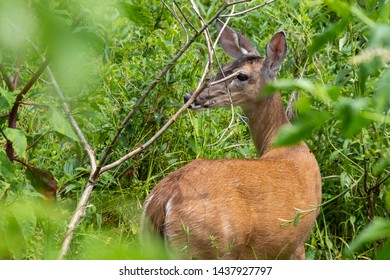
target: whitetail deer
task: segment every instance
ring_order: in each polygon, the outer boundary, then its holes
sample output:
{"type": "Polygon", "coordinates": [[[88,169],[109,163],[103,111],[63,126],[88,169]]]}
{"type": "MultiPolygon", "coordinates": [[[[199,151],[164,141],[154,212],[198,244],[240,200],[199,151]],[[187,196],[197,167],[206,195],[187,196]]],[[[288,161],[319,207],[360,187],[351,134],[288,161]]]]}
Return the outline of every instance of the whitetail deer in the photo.
{"type": "MultiPolygon", "coordinates": [[[[218,21],[217,28],[221,33],[220,42],[225,52],[237,60],[224,66],[221,72],[211,80],[212,84],[201,92],[192,105],[192,109],[223,107],[233,104],[241,106],[249,121],[249,125],[253,140],[260,155],[260,159],[223,159],[215,160],[197,159],[169,175],[158,183],[145,201],[143,212],[143,234],[150,232],[163,237],[170,248],[180,249],[185,248],[190,258],[205,259],[305,259],[304,245],[309,235],[318,212],[317,207],[321,201],[321,178],[318,163],[304,142],[288,147],[273,147],[272,143],[279,128],[289,122],[284,110],[279,92],[262,97],[262,91],[266,84],[273,80],[279,70],[287,50],[285,35],[282,31],[275,34],[266,47],[266,57],[263,59],[247,39],[229,27],[218,21]],[[282,226],[282,220],[294,220],[298,210],[312,210],[303,215],[297,225],[282,226]],[[238,73],[227,79],[232,73],[238,73]],[[224,79],[220,84],[215,82],[224,79]]],[[[191,93],[186,95],[185,101],[189,99],[191,93]]]]}

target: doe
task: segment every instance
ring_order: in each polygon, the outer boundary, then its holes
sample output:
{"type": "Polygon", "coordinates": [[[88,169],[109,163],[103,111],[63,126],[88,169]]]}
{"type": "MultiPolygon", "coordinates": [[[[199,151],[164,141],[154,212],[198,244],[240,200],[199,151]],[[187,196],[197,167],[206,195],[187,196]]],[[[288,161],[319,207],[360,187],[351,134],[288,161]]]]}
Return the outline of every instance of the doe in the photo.
{"type": "MultiPolygon", "coordinates": [[[[270,95],[261,94],[265,85],[275,79],[288,49],[284,32],[277,32],[267,45],[265,58],[261,57],[258,52],[244,36],[218,21],[217,28],[221,32],[220,43],[225,52],[236,60],[223,66],[222,71],[212,78],[209,86],[200,93],[192,105],[193,109],[228,107],[232,104],[241,106],[248,120],[252,137],[260,157],[259,159],[221,159],[215,160],[197,159],[167,176],[156,185],[144,203],[142,218],[143,235],[152,234],[162,237],[169,246],[177,250],[184,249],[183,257],[201,259],[305,259],[304,245],[310,233],[318,212],[317,206],[321,203],[321,177],[317,161],[304,142],[289,147],[276,147],[272,145],[278,129],[289,121],[284,111],[280,94],[276,92],[270,95]],[[293,220],[297,213],[297,209],[308,210],[300,219],[297,225],[290,224],[282,226],[283,220],[293,220]]],[[[185,96],[185,102],[191,97],[190,93],[185,96]]]]}

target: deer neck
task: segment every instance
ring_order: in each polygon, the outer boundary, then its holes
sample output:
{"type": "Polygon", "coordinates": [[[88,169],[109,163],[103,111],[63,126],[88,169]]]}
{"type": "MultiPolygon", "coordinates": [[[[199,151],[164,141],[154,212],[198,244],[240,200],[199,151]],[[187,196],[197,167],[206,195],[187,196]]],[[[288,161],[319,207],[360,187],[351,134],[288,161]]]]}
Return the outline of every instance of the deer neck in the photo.
{"type": "Polygon", "coordinates": [[[272,149],[272,144],[275,138],[276,134],[281,126],[289,122],[289,121],[284,111],[280,94],[278,93],[274,93],[243,108],[246,116],[249,120],[249,126],[254,143],[257,150],[260,156],[272,149]]]}

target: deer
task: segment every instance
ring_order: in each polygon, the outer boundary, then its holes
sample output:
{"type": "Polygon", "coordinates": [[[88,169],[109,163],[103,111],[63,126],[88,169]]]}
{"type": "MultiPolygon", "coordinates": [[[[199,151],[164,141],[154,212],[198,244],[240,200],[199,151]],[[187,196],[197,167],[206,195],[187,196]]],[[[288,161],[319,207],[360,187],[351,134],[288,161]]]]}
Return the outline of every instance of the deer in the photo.
{"type": "MultiPolygon", "coordinates": [[[[322,191],[320,170],[316,158],[303,141],[291,146],[273,146],[278,130],[284,125],[290,125],[289,120],[284,110],[280,93],[276,91],[271,94],[264,94],[263,91],[267,84],[275,80],[287,52],[286,34],[282,31],[277,32],[270,40],[265,49],[266,54],[263,58],[247,38],[218,19],[217,28],[220,34],[219,42],[225,52],[235,60],[223,66],[220,72],[209,81],[209,85],[201,91],[189,108],[194,110],[209,109],[220,107],[240,106],[248,120],[249,129],[260,158],[252,159],[197,159],[169,174],[154,187],[144,202],[141,222],[142,234],[160,238],[169,249],[175,251],[177,257],[195,259],[305,259],[305,243],[309,236],[318,214],[322,191]],[[302,211],[298,223],[282,223],[296,219],[297,211],[302,211]]],[[[186,103],[193,94],[193,91],[183,97],[186,103]]]]}

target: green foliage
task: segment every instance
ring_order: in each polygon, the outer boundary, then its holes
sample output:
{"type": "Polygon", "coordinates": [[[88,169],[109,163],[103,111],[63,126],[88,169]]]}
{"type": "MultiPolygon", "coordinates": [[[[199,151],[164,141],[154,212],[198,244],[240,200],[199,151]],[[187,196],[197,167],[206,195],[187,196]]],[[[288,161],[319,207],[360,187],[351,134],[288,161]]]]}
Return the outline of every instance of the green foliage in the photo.
{"type": "MultiPolygon", "coordinates": [[[[349,253],[357,250],[364,245],[364,244],[382,240],[385,238],[390,238],[390,224],[389,220],[381,218],[377,218],[370,223],[358,236],[350,245],[348,249],[349,253]]],[[[377,252],[376,259],[390,259],[390,252],[389,241],[387,241],[381,249],[377,252]]]]}
{"type": "MultiPolygon", "coordinates": [[[[68,223],[87,180],[91,167],[80,141],[63,110],[63,100],[57,94],[50,75],[45,71],[24,95],[19,106],[16,128],[9,128],[9,114],[19,94],[42,64],[42,56],[50,57],[50,68],[76,121],[99,160],[123,120],[158,74],[195,32],[171,1],[164,1],[182,20],[184,29],[160,1],[129,0],[95,1],[36,1],[0,1],[0,145],[12,143],[17,160],[11,161],[5,151],[0,151],[0,259],[52,259],[57,257],[68,223]],[[57,187],[56,202],[46,202],[44,193],[57,187]]],[[[292,90],[300,92],[297,102],[298,118],[281,130],[276,145],[290,145],[303,139],[308,143],[319,162],[323,178],[323,204],[317,223],[307,244],[307,257],[317,259],[389,259],[390,245],[382,231],[388,227],[390,162],[389,109],[390,5],[387,1],[323,1],[278,1],[244,15],[232,18],[229,24],[249,37],[262,52],[267,41],[277,30],[286,30],[289,50],[278,81],[268,87],[269,92],[280,90],[287,100],[292,90]]],[[[103,174],[93,192],[85,217],[77,228],[67,259],[169,258],[164,250],[140,251],[138,242],[140,210],[145,197],[160,179],[195,158],[255,158],[256,153],[239,108],[234,112],[221,109],[196,113],[188,112],[180,118],[148,149],[111,171],[103,174]]],[[[204,38],[199,38],[160,81],[126,126],[108,161],[113,162],[146,141],[160,129],[182,104],[183,95],[195,88],[208,55],[204,38]]],[[[219,1],[195,1],[206,21],[221,7],[219,1]]],[[[179,1],[180,8],[197,29],[200,24],[188,1],[179,1]]],[[[252,1],[247,4],[236,6],[236,12],[257,5],[259,1],[252,1]]],[[[218,62],[225,63],[229,59],[217,48],[218,62]]],[[[210,31],[213,37],[216,32],[211,26],[210,31]]]]}

